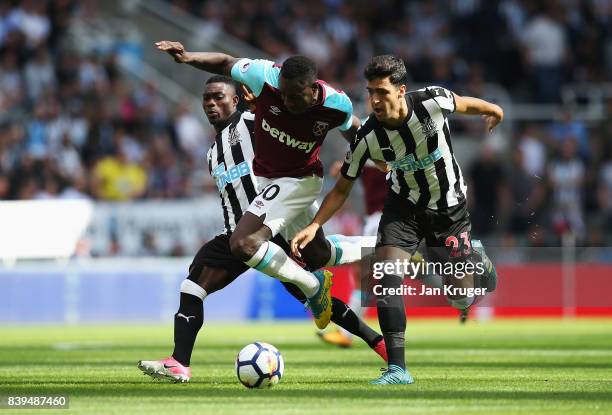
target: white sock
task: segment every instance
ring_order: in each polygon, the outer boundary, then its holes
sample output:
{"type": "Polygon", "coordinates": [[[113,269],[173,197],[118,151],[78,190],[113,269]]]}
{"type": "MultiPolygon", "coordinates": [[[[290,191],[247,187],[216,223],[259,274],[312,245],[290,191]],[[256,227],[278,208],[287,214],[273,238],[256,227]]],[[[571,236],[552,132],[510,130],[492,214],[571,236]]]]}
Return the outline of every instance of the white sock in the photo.
{"type": "Polygon", "coordinates": [[[294,261],[277,245],[270,241],[263,243],[253,257],[245,262],[247,265],[275,278],[285,282],[290,282],[294,284],[309,298],[315,295],[319,288],[319,281],[313,274],[305,270],[294,261]]]}
{"type": "Polygon", "coordinates": [[[203,301],[207,295],[207,292],[200,286],[196,283],[188,279],[182,281],[180,288],[180,292],[183,293],[189,294],[201,299],[203,301]]]}
{"type": "Polygon", "coordinates": [[[342,235],[331,235],[326,238],[330,244],[331,252],[330,258],[328,262],[325,266],[334,266],[356,262],[362,259],[362,237],[349,237],[342,235]]]}

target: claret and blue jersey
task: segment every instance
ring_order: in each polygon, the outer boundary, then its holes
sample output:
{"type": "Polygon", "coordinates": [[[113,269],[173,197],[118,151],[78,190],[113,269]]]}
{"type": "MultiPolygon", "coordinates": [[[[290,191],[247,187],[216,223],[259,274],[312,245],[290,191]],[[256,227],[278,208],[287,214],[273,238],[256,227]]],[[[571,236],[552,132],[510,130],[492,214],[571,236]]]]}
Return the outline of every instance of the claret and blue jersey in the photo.
{"type": "Polygon", "coordinates": [[[318,104],[299,114],[290,113],[283,103],[279,89],[280,67],[271,61],[263,60],[240,59],[233,67],[231,71],[232,78],[248,86],[257,98],[255,118],[255,158],[253,164],[254,174],[267,178],[290,177],[302,177],[310,175],[323,176],[322,164],[319,159],[320,148],[329,130],[338,127],[343,131],[351,128],[352,112],[352,103],[346,94],[332,87],[323,81],[317,80],[324,95],[318,104]]]}

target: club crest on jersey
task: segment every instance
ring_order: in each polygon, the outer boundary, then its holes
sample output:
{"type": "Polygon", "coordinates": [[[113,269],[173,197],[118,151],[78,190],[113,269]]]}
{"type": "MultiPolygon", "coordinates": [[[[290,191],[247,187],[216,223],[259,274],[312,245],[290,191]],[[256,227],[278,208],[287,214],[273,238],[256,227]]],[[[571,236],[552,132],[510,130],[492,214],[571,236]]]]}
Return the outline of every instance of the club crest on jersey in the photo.
{"type": "Polygon", "coordinates": [[[269,111],[273,114],[278,116],[281,112],[281,109],[276,106],[270,106],[269,111]]]}
{"type": "Polygon", "coordinates": [[[241,136],[237,129],[231,129],[229,132],[228,137],[228,141],[230,146],[233,146],[239,144],[242,140],[241,141],[241,136]]]}
{"type": "Polygon", "coordinates": [[[316,121],[313,128],[313,132],[315,136],[320,137],[324,135],[327,131],[329,127],[329,123],[327,122],[320,121],[316,121]]]}
{"type": "Polygon", "coordinates": [[[430,118],[428,116],[423,123],[422,129],[422,133],[424,134],[426,138],[430,138],[436,135],[437,133],[437,126],[435,122],[430,118]]]}
{"type": "Polygon", "coordinates": [[[438,87],[439,88],[430,88],[430,90],[433,94],[435,96],[439,96],[448,97],[447,95],[443,89],[438,87]]]}

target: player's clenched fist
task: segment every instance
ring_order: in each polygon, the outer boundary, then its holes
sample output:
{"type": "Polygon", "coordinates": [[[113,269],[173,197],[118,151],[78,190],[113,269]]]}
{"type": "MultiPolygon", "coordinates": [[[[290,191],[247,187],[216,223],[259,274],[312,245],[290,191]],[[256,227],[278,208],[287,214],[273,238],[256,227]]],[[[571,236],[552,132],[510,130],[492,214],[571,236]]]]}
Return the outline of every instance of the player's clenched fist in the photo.
{"type": "Polygon", "coordinates": [[[186,62],[186,52],[184,46],[179,42],[169,41],[163,40],[165,41],[160,41],[155,43],[155,45],[159,50],[164,51],[171,55],[177,63],[182,63],[186,62]]]}
{"type": "Polygon", "coordinates": [[[493,104],[491,105],[494,110],[494,114],[483,114],[482,117],[484,118],[486,125],[486,129],[490,134],[496,126],[503,121],[504,115],[502,108],[497,105],[493,104]]]}
{"type": "Polygon", "coordinates": [[[297,233],[294,237],[291,242],[291,249],[294,256],[301,258],[300,250],[301,250],[313,240],[320,226],[316,223],[312,223],[297,233]]]}

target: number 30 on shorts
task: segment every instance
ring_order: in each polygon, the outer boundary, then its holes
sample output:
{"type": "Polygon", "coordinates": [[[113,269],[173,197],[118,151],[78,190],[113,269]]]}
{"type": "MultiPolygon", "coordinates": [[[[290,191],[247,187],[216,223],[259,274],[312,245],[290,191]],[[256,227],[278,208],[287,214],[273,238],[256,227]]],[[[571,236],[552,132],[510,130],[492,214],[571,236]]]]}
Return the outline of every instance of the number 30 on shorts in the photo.
{"type": "Polygon", "coordinates": [[[268,201],[272,200],[279,194],[280,190],[280,186],[276,184],[272,184],[268,186],[262,191],[262,195],[263,199],[268,201]]]}
{"type": "Polygon", "coordinates": [[[452,235],[447,237],[445,241],[445,247],[452,247],[450,255],[451,258],[455,258],[460,257],[463,255],[469,255],[471,251],[471,244],[468,231],[460,233],[460,238],[462,242],[462,251],[460,251],[460,242],[457,237],[452,235]]]}

